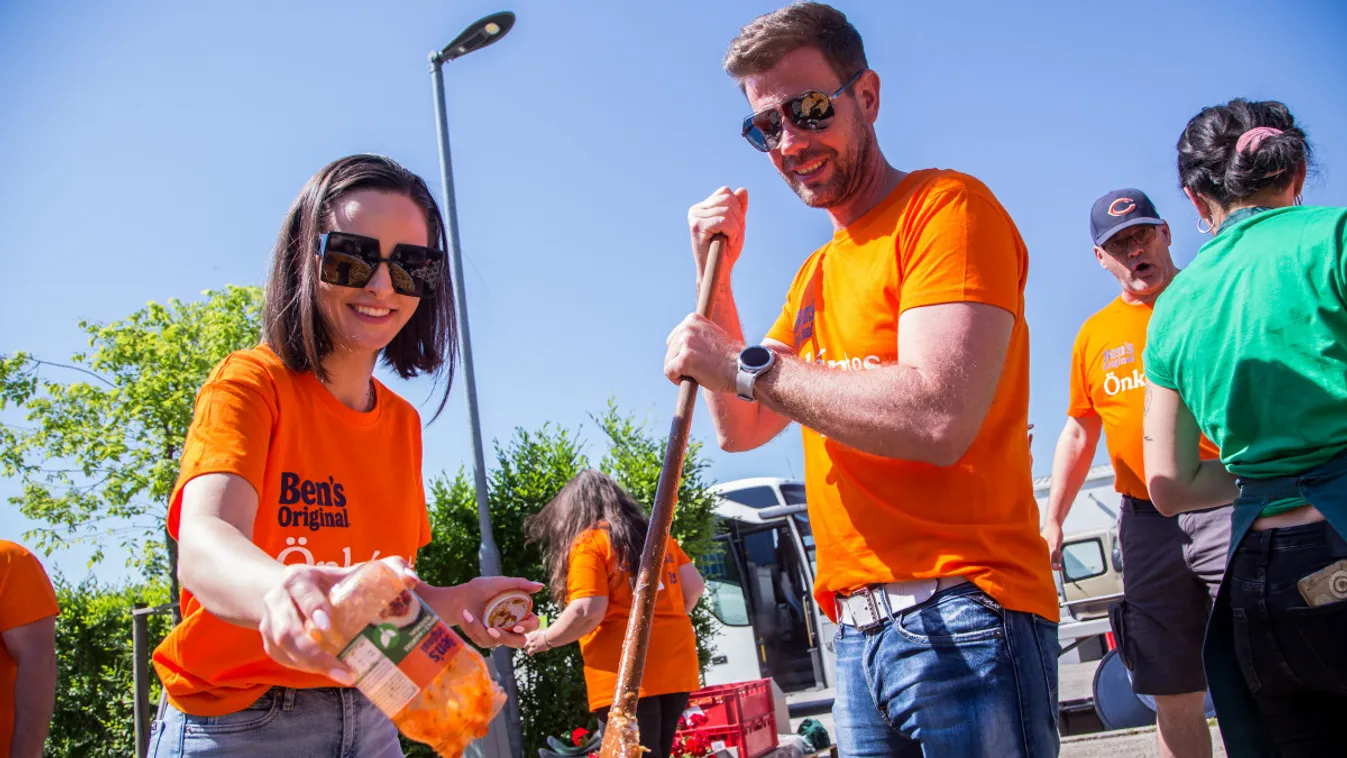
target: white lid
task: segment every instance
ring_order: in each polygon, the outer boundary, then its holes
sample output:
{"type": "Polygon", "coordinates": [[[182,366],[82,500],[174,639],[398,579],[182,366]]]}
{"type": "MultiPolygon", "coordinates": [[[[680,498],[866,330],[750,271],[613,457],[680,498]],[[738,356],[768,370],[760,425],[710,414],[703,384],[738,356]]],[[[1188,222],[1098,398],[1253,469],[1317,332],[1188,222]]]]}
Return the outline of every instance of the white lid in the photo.
{"type": "Polygon", "coordinates": [[[483,613],[483,624],[490,628],[500,628],[507,629],[519,623],[531,612],[533,603],[532,598],[528,593],[517,590],[505,592],[497,596],[487,603],[483,613]],[[499,613],[507,613],[508,615],[493,622],[493,616],[499,613]]]}

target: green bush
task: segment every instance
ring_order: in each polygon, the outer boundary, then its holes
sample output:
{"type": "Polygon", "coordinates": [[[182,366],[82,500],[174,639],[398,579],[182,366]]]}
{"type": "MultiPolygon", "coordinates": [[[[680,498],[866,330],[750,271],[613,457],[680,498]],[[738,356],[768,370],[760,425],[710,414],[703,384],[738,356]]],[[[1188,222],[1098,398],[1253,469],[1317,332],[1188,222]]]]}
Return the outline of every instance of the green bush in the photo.
{"type": "MultiPolygon", "coordinates": [[[[507,445],[496,444],[496,464],[487,477],[493,532],[502,556],[502,573],[547,581],[538,546],[525,544],[524,519],[540,510],[572,477],[591,465],[577,434],[545,424],[537,431],[518,430],[507,445]]],[[[577,726],[595,727],[587,702],[579,645],[572,644],[534,656],[514,654],[524,741],[524,756],[536,755],[548,735],[566,735],[577,726]]],[[[417,572],[431,584],[459,584],[478,575],[480,538],[474,491],[470,478],[462,469],[452,480],[443,475],[430,482],[430,504],[433,539],[418,555],[417,572]]],[[[615,478],[648,508],[654,501],[666,441],[610,404],[603,414],[593,419],[609,446],[598,467],[615,478]]],[[[694,561],[713,550],[713,499],[705,478],[706,462],[697,443],[691,443],[685,460],[677,510],[671,532],[694,561]]],[[[692,614],[703,670],[712,652],[706,645],[711,617],[700,602],[692,614]]],[[[554,619],[560,611],[545,592],[536,596],[537,613],[554,619]]],[[[422,747],[407,744],[408,756],[430,756],[422,747]]]]}
{"type": "MultiPolygon", "coordinates": [[[[54,582],[60,607],[56,628],[58,679],[56,704],[45,754],[53,758],[121,758],[134,755],[132,609],[138,601],[152,606],[168,602],[168,588],[161,584],[117,586],[103,586],[91,578],[74,587],[57,574],[54,582]]],[[[153,615],[148,618],[150,650],[157,645],[170,628],[171,620],[168,615],[153,615]]],[[[157,678],[151,675],[151,703],[157,703],[159,695],[157,678]]]]}
{"type": "MultiPolygon", "coordinates": [[[[154,607],[169,601],[169,588],[163,583],[117,586],[102,585],[92,578],[73,586],[58,575],[54,578],[61,612],[57,622],[58,694],[46,755],[56,758],[108,758],[134,755],[132,610],[137,601],[154,607]]],[[[494,530],[505,574],[547,580],[537,546],[524,544],[524,520],[545,505],[567,481],[591,464],[577,435],[546,424],[535,432],[519,429],[507,445],[496,447],[496,464],[489,474],[489,498],[494,530]]],[[[536,755],[548,735],[567,735],[575,726],[595,727],[588,706],[578,645],[569,645],[531,657],[518,652],[514,655],[526,755],[536,755]]],[[[433,540],[418,556],[418,573],[434,584],[459,584],[478,575],[480,541],[474,491],[470,479],[461,469],[455,477],[439,476],[428,484],[433,540]]],[[[653,503],[662,461],[664,440],[612,406],[593,420],[608,444],[598,467],[613,476],[643,504],[653,503]]],[[[697,443],[691,443],[686,458],[672,533],[694,561],[713,551],[713,500],[705,478],[706,462],[697,443]]],[[[706,643],[711,617],[701,602],[692,614],[703,669],[712,653],[706,643]]],[[[148,617],[150,650],[168,633],[172,621],[167,615],[148,617]]],[[[554,619],[560,610],[541,592],[537,612],[554,619]]],[[[424,746],[404,743],[409,757],[431,756],[424,746]]],[[[151,705],[158,702],[161,686],[151,673],[151,705]]]]}

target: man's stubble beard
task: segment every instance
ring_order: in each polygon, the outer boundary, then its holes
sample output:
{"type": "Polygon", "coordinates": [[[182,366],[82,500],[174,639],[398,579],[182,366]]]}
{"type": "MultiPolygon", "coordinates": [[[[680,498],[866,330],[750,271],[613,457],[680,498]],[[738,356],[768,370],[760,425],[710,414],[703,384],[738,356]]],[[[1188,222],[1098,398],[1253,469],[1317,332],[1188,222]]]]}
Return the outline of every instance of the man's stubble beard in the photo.
{"type": "Polygon", "coordinates": [[[788,173],[782,174],[788,184],[801,200],[809,207],[826,209],[843,205],[854,197],[865,183],[864,172],[869,164],[869,159],[874,147],[875,136],[867,130],[858,130],[853,136],[852,144],[858,147],[848,155],[844,156],[833,151],[826,157],[833,161],[834,177],[828,184],[818,188],[807,188],[788,173]]]}

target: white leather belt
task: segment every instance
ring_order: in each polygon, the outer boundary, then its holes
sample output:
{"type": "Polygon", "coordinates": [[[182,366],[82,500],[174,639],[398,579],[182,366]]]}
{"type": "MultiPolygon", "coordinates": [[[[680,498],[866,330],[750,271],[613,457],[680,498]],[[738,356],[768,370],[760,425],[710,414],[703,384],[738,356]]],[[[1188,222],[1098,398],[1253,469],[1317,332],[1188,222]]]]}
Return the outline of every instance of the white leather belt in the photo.
{"type": "Polygon", "coordinates": [[[967,583],[967,579],[958,576],[933,579],[910,580],[864,587],[846,596],[836,594],[837,614],[838,622],[865,631],[876,628],[895,614],[926,601],[938,592],[967,583]]]}

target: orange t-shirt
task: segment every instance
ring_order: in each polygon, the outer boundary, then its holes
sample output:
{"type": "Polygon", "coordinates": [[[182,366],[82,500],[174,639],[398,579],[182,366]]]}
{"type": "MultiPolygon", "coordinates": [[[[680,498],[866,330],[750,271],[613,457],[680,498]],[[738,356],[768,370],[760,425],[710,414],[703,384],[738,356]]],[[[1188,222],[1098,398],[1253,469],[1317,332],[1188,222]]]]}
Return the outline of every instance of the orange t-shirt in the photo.
{"type": "Polygon", "coordinates": [[[898,317],[909,308],[959,302],[990,304],[1014,314],[1015,322],[995,397],[978,434],[963,458],[950,467],[870,455],[803,428],[808,510],[817,550],[816,598],[829,617],[835,616],[834,596],[872,584],[923,578],[964,576],[1009,609],[1032,612],[1052,621],[1058,619],[1058,604],[1045,544],[1039,535],[1037,505],[1033,494],[1027,438],[1029,383],[1028,330],[1023,317],[1023,295],[1028,268],[1028,253],[1015,225],[988,188],[974,178],[953,171],[930,169],[910,173],[881,203],[833,237],[804,263],[793,283],[782,313],[766,336],[793,348],[800,358],[839,370],[868,370],[897,362],[898,317]]]}
{"type": "MultiPolygon", "coordinates": [[[[282,564],[302,562],[343,567],[394,555],[411,560],[431,536],[421,474],[422,447],[419,416],[412,406],[376,380],[376,405],[368,414],[344,406],[312,374],[291,372],[269,347],[264,346],[231,354],[214,370],[197,395],[193,423],[188,434],[168,514],[168,532],[177,539],[184,484],[200,474],[231,473],[246,479],[260,495],[251,540],[282,564]]],[[[259,632],[220,620],[184,588],[181,599],[182,619],[154,652],[154,664],[173,705],[186,713],[207,717],[240,711],[273,686],[304,688],[337,686],[325,677],[286,668],[266,655],[259,632]]]]}
{"type": "MultiPolygon", "coordinates": [[[[1146,380],[1142,357],[1146,342],[1147,329],[1153,310],[1151,304],[1129,304],[1119,297],[1089,318],[1081,327],[1073,347],[1068,415],[1076,419],[1093,414],[1100,416],[1115,477],[1115,489],[1120,493],[1144,500],[1149,499],[1143,464],[1143,420],[1146,380]]],[[[1201,441],[1202,459],[1216,459],[1220,453],[1204,436],[1201,441]]]]}
{"type": "MultiPolygon", "coordinates": [[[[59,610],[54,589],[40,562],[32,553],[22,546],[6,540],[0,540],[0,633],[24,626],[58,614],[59,610]]],[[[9,756],[14,728],[17,665],[2,641],[0,641],[0,756],[9,756]]]]}
{"type": "MultiPolygon", "coordinates": [[[[625,634],[632,607],[634,583],[631,573],[620,569],[606,528],[595,528],[579,534],[571,548],[567,589],[568,601],[606,595],[609,605],[598,628],[579,640],[590,707],[592,711],[612,704],[625,634]]],[[[691,561],[671,536],[666,547],[661,583],[656,598],[647,658],[638,697],[697,691],[700,686],[696,641],[690,620],[684,608],[679,569],[691,561]]]]}

